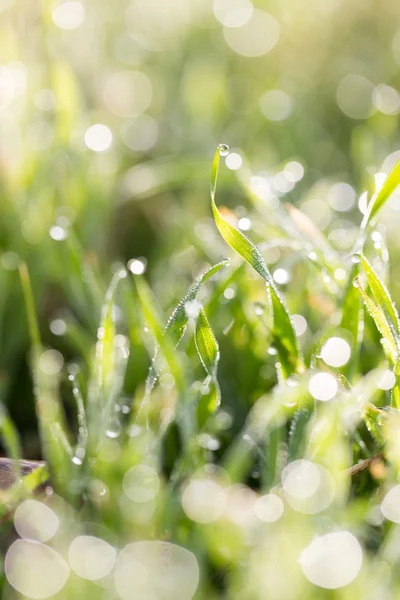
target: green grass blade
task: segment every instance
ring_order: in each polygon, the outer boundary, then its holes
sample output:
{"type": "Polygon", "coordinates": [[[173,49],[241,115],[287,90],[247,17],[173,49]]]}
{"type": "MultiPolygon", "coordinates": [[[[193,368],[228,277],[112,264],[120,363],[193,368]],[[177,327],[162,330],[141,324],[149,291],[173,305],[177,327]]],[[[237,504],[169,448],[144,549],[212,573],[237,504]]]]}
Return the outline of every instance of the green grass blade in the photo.
{"type": "Polygon", "coordinates": [[[196,324],[195,333],[195,342],[198,354],[208,377],[202,386],[206,388],[206,392],[200,399],[197,412],[200,426],[204,424],[209,416],[217,409],[220,404],[220,391],[217,379],[217,371],[220,353],[219,352],[219,347],[205,313],[201,308],[196,324]]]}
{"type": "Polygon", "coordinates": [[[363,226],[364,230],[393,193],[400,183],[400,160],[394,167],[385,181],[382,187],[376,196],[371,202],[367,210],[365,217],[365,223],[363,226]]]}
{"type": "Polygon", "coordinates": [[[378,305],[382,310],[386,318],[388,324],[392,332],[393,338],[395,339],[397,347],[399,347],[399,335],[400,327],[399,316],[396,308],[385,285],[380,279],[364,255],[361,255],[361,259],[367,278],[368,285],[378,305]]]}
{"type": "Polygon", "coordinates": [[[214,265],[202,274],[190,289],[174,310],[166,325],[165,331],[174,346],[177,346],[185,333],[188,322],[188,316],[186,310],[186,305],[187,303],[195,300],[202,285],[215,274],[224,267],[229,265],[229,259],[224,259],[224,260],[214,265]]]}
{"type": "Polygon", "coordinates": [[[212,210],[217,227],[223,237],[228,244],[233,249],[260,274],[267,283],[273,287],[275,286],[273,279],[265,263],[263,256],[257,247],[241,232],[233,226],[223,217],[215,203],[215,197],[220,161],[220,148],[219,146],[213,160],[210,185],[211,201],[212,210]]]}
{"type": "Polygon", "coordinates": [[[220,160],[220,152],[222,147],[220,146],[215,154],[212,166],[210,189],[212,210],[217,228],[229,246],[239,254],[265,280],[269,290],[270,302],[273,313],[273,336],[280,341],[279,353],[282,369],[285,376],[303,369],[303,363],[293,325],[287,308],[276,286],[260,251],[244,234],[230,224],[222,215],[215,202],[215,196],[220,160]]]}
{"type": "Polygon", "coordinates": [[[8,456],[16,461],[22,457],[21,443],[18,432],[12,420],[6,410],[2,404],[0,404],[0,432],[2,440],[8,456]]]}
{"type": "Polygon", "coordinates": [[[364,317],[364,313],[362,301],[359,291],[354,285],[354,281],[359,272],[359,263],[352,263],[346,286],[344,292],[342,303],[340,328],[346,330],[351,334],[353,342],[353,350],[349,361],[342,369],[344,375],[351,379],[356,371],[360,352],[363,333],[364,317]]]}
{"type": "Polygon", "coordinates": [[[19,481],[21,476],[19,461],[22,457],[22,450],[20,438],[17,429],[5,408],[0,402],[0,436],[1,438],[8,457],[13,458],[13,467],[16,481],[19,481]]]}
{"type": "MultiPolygon", "coordinates": [[[[119,282],[127,276],[125,269],[119,269],[114,275],[107,291],[101,313],[100,325],[98,329],[95,358],[92,369],[92,378],[89,386],[88,407],[88,429],[90,453],[97,452],[98,443],[102,440],[107,431],[116,431],[120,429],[119,416],[115,414],[114,407],[122,389],[127,361],[129,354],[129,348],[123,342],[121,346],[116,344],[117,330],[116,325],[114,304],[116,292],[119,282]]],[[[78,405],[78,420],[83,420],[82,406],[78,405]]],[[[85,444],[85,432],[82,440],[85,444]]]]}
{"type": "Polygon", "coordinates": [[[266,437],[265,462],[262,474],[262,488],[268,490],[278,484],[280,479],[280,470],[282,459],[282,450],[286,448],[286,422],[285,425],[272,428],[268,433],[266,437]]]}
{"type": "MultiPolygon", "coordinates": [[[[174,360],[172,350],[178,346],[184,335],[186,330],[189,318],[186,309],[187,303],[195,300],[202,285],[224,267],[229,265],[229,260],[225,259],[220,262],[212,266],[201,275],[192,286],[173,311],[164,329],[161,323],[161,318],[157,313],[154,300],[147,284],[142,284],[136,276],[135,280],[139,285],[138,292],[140,305],[147,321],[150,323],[153,334],[159,346],[166,351],[172,360],[174,360]],[[152,306],[151,310],[148,308],[152,306]]],[[[146,394],[149,395],[157,381],[158,375],[152,363],[150,367],[146,383],[146,394]]],[[[153,362],[157,356],[158,351],[156,350],[153,362]]]]}
{"type": "Polygon", "coordinates": [[[36,411],[38,416],[42,450],[48,464],[55,490],[73,500],[69,488],[69,483],[71,475],[73,451],[69,442],[65,422],[65,417],[59,396],[59,388],[58,373],[53,374],[41,367],[42,347],[33,294],[27,267],[23,262],[20,266],[20,274],[25,300],[28,323],[32,346],[32,368],[34,383],[34,391],[36,402],[36,411]]]}
{"type": "Polygon", "coordinates": [[[358,287],[365,305],[369,313],[373,319],[377,328],[384,339],[385,343],[384,348],[390,360],[395,364],[399,356],[397,344],[393,334],[392,329],[387,320],[385,314],[380,306],[377,306],[366,293],[362,286],[360,279],[357,277],[358,287]]]}
{"type": "Polygon", "coordinates": [[[367,402],[363,410],[363,416],[365,424],[368,430],[372,436],[379,446],[383,446],[386,442],[384,429],[385,419],[387,417],[387,413],[379,409],[372,404],[367,402]]]}
{"type": "Polygon", "coordinates": [[[116,327],[113,307],[115,294],[118,284],[122,277],[126,276],[126,271],[117,271],[114,275],[106,293],[105,302],[103,305],[102,310],[100,326],[98,330],[98,339],[96,347],[96,362],[95,366],[103,392],[105,400],[108,398],[110,389],[113,384],[116,368],[116,353],[114,344],[114,340],[116,335],[116,327]]]}
{"type": "Polygon", "coordinates": [[[70,372],[69,379],[72,384],[72,391],[76,406],[78,430],[78,436],[75,451],[75,455],[79,461],[83,459],[86,453],[88,440],[88,429],[85,406],[82,393],[76,373],[70,372]]]}
{"type": "Polygon", "coordinates": [[[34,352],[39,353],[41,350],[41,343],[35,303],[32,290],[28,269],[26,263],[21,263],[19,267],[19,271],[25,302],[28,325],[32,345],[34,352]]]}
{"type": "Polygon", "coordinates": [[[198,353],[205,370],[210,377],[214,377],[219,359],[219,349],[218,344],[215,338],[210,325],[203,309],[201,309],[199,315],[196,325],[195,334],[195,342],[198,353]]]}
{"type": "MultiPolygon", "coordinates": [[[[161,314],[160,316],[153,293],[145,280],[140,276],[135,276],[136,289],[141,310],[145,321],[156,342],[157,346],[153,363],[158,353],[158,348],[161,349],[177,387],[181,392],[184,388],[183,381],[183,373],[175,351],[174,346],[169,337],[164,335],[165,328],[163,327],[161,314]]],[[[146,388],[153,387],[158,376],[154,369],[151,365],[146,388]]]]}

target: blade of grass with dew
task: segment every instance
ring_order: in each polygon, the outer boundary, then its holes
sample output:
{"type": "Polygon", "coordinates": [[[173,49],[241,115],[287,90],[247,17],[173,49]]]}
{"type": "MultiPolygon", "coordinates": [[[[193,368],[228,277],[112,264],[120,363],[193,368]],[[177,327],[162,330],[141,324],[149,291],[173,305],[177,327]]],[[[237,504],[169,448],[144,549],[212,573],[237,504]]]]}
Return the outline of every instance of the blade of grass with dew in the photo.
{"type": "Polygon", "coordinates": [[[46,373],[41,367],[40,360],[43,353],[33,294],[28,271],[26,264],[22,263],[20,267],[20,276],[25,300],[28,323],[32,347],[32,368],[34,383],[34,390],[39,427],[43,453],[48,465],[53,486],[57,492],[62,493],[73,501],[68,485],[72,475],[72,461],[73,453],[67,436],[64,417],[58,393],[58,375],[46,373]]]}
{"type": "Polygon", "coordinates": [[[211,204],[216,225],[222,236],[231,248],[237,252],[266,282],[273,315],[273,329],[274,337],[279,340],[279,355],[283,372],[286,377],[296,372],[301,372],[304,367],[292,321],[287,308],[268,269],[261,253],[255,245],[241,232],[230,224],[221,214],[215,202],[215,196],[220,160],[220,153],[225,147],[221,144],[215,154],[212,165],[210,186],[211,204]]]}
{"type": "Polygon", "coordinates": [[[198,422],[200,427],[204,425],[210,415],[213,414],[220,405],[221,397],[219,385],[217,379],[217,372],[220,354],[218,343],[214,335],[203,308],[201,308],[199,314],[196,324],[195,331],[195,342],[197,351],[200,359],[208,376],[202,386],[207,389],[200,399],[197,409],[198,422]]]}
{"type": "Polygon", "coordinates": [[[341,311],[341,317],[340,328],[349,332],[352,338],[352,350],[350,358],[346,365],[342,366],[342,372],[345,377],[351,379],[356,372],[360,353],[364,326],[364,313],[362,301],[358,289],[354,286],[354,281],[359,272],[359,263],[352,263],[343,296],[341,311]]]}
{"type": "MultiPolygon", "coordinates": [[[[155,326],[158,320],[158,324],[153,332],[157,341],[157,336],[161,339],[161,343],[158,340],[159,346],[162,343],[164,338],[168,338],[170,344],[175,348],[178,346],[185,333],[189,318],[187,314],[186,307],[187,303],[195,300],[202,285],[224,267],[229,265],[229,259],[225,259],[220,262],[212,266],[203,273],[192,286],[173,311],[163,331],[160,324],[160,318],[154,313],[152,318],[149,314],[150,321],[154,321],[155,326]],[[160,337],[160,328],[162,331],[160,337]]],[[[148,396],[158,380],[158,375],[152,363],[150,367],[146,382],[146,392],[148,396]]],[[[153,360],[157,358],[157,349],[153,360]]],[[[142,296],[146,291],[142,289],[142,296]]]]}
{"type": "Polygon", "coordinates": [[[385,424],[385,419],[387,416],[387,414],[370,403],[367,403],[363,410],[363,416],[365,424],[369,432],[374,439],[378,444],[381,448],[384,445],[386,440],[384,428],[385,424]]]}
{"type": "MultiPolygon", "coordinates": [[[[151,392],[160,374],[155,364],[160,350],[174,380],[178,398],[175,409],[175,419],[180,429],[183,451],[187,454],[192,445],[192,441],[196,428],[193,399],[188,391],[184,369],[180,362],[174,341],[180,340],[183,334],[180,325],[179,316],[175,316],[173,322],[176,326],[173,330],[176,336],[173,342],[165,332],[152,291],[145,280],[140,276],[135,276],[136,290],[138,296],[140,309],[156,343],[156,347],[152,361],[146,381],[145,393],[136,415],[136,423],[140,424],[142,420],[149,429],[149,403],[151,392]]],[[[164,436],[164,432],[160,432],[160,441],[164,436]]],[[[181,310],[176,314],[181,316],[181,310]]]]}
{"type": "Polygon", "coordinates": [[[271,428],[267,436],[265,455],[265,463],[262,469],[262,488],[267,490],[278,484],[280,479],[280,475],[281,449],[286,447],[285,443],[286,439],[286,428],[284,425],[271,428]]]}
{"type": "Polygon", "coordinates": [[[112,379],[115,372],[115,356],[114,341],[116,334],[116,329],[114,311],[114,297],[117,286],[121,278],[118,271],[113,277],[110,285],[106,293],[105,301],[103,305],[100,324],[98,331],[98,340],[96,346],[96,363],[95,367],[97,371],[101,387],[103,391],[104,398],[108,398],[109,394],[109,389],[112,383],[112,379]]]}
{"type": "Polygon", "coordinates": [[[366,215],[366,222],[365,227],[369,224],[386,202],[398,186],[400,183],[400,161],[398,161],[386,179],[382,187],[378,193],[375,199],[371,201],[370,207],[368,207],[366,215]]]}
{"type": "MultiPolygon", "coordinates": [[[[177,388],[182,393],[184,389],[182,368],[176,356],[174,340],[169,337],[164,335],[165,329],[162,324],[162,319],[157,309],[155,299],[151,290],[146,281],[140,276],[135,276],[136,289],[142,314],[155,340],[157,345],[161,350],[173,377],[174,377],[177,388]]],[[[172,321],[175,325],[173,331],[176,335],[175,339],[180,340],[184,332],[181,328],[181,323],[178,317],[172,321]]],[[[151,367],[151,377],[155,377],[155,381],[148,381],[146,385],[147,392],[151,391],[158,377],[151,367]]],[[[154,361],[157,355],[157,349],[153,361],[154,361]]]]}
{"type": "Polygon", "coordinates": [[[379,192],[374,196],[372,198],[366,210],[361,224],[359,234],[354,249],[353,253],[362,253],[365,242],[365,238],[367,229],[371,222],[396,189],[400,183],[400,160],[394,167],[386,179],[379,192]]]}
{"type": "Polygon", "coordinates": [[[186,330],[188,320],[188,316],[186,310],[186,304],[191,301],[195,300],[202,285],[209,279],[224,267],[229,265],[229,259],[225,259],[211,267],[201,275],[195,283],[189,290],[185,297],[181,300],[173,312],[167,323],[165,330],[175,347],[179,344],[186,330]]]}
{"type": "Polygon", "coordinates": [[[288,447],[288,463],[300,458],[304,457],[307,441],[307,436],[306,434],[309,423],[314,411],[310,409],[303,409],[296,412],[290,424],[288,447]]]}
{"type": "Polygon", "coordinates": [[[390,325],[387,320],[384,312],[380,306],[375,304],[365,291],[362,286],[360,279],[357,277],[358,287],[365,305],[377,328],[381,334],[385,342],[384,347],[386,354],[394,365],[399,357],[398,347],[390,325]]]}
{"type": "Polygon", "coordinates": [[[364,255],[361,255],[361,261],[367,277],[367,282],[376,302],[384,314],[387,322],[397,346],[398,350],[400,345],[399,335],[400,329],[400,325],[398,313],[393,301],[385,285],[380,279],[364,255]]]}
{"type": "MultiPolygon", "coordinates": [[[[98,312],[98,308],[102,305],[103,297],[103,292],[98,283],[93,267],[87,257],[77,237],[74,232],[70,230],[66,239],[60,246],[62,253],[62,260],[66,261],[68,265],[70,274],[67,287],[66,292],[71,299],[70,301],[74,307],[76,312],[80,315],[93,327],[97,326],[98,312]]],[[[61,284],[67,283],[62,278],[61,284]]]]}
{"type": "Polygon", "coordinates": [[[114,413],[114,406],[115,400],[121,390],[127,359],[124,352],[120,353],[115,343],[117,333],[116,328],[114,302],[115,295],[119,282],[127,276],[125,269],[119,269],[114,275],[107,291],[101,313],[101,318],[96,346],[96,354],[92,370],[92,375],[89,388],[88,429],[90,436],[89,444],[91,453],[96,453],[98,444],[107,431],[112,431],[111,422],[115,430],[119,429],[118,418],[114,413]]]}
{"type": "MultiPolygon", "coordinates": [[[[364,255],[361,255],[361,261],[367,277],[368,285],[378,306],[382,309],[388,325],[390,329],[397,348],[397,352],[399,355],[400,347],[400,340],[399,336],[400,330],[400,324],[398,312],[392,299],[386,287],[364,255]]],[[[400,408],[400,377],[399,360],[395,362],[394,373],[397,381],[391,391],[391,402],[395,407],[400,408]]]]}
{"type": "MultiPolygon", "coordinates": [[[[358,263],[354,263],[351,270],[343,304],[342,313],[342,321],[341,326],[352,332],[355,342],[355,349],[349,362],[345,368],[345,374],[349,376],[354,372],[357,364],[361,341],[363,326],[363,313],[358,308],[354,292],[351,288],[354,280],[358,275],[359,271],[358,263]]],[[[393,193],[400,183],[400,160],[392,170],[377,195],[370,202],[364,215],[353,251],[353,256],[362,254],[364,248],[367,229],[371,221],[393,193]]]]}
{"type": "Polygon", "coordinates": [[[397,409],[400,409],[400,361],[398,360],[395,364],[394,366],[393,373],[395,376],[396,382],[392,389],[391,390],[391,405],[397,409]]]}
{"type": "Polygon", "coordinates": [[[85,456],[87,451],[88,435],[88,429],[85,406],[81,390],[78,379],[75,373],[71,372],[68,378],[72,385],[72,393],[75,401],[78,426],[78,435],[75,450],[75,461],[81,461],[85,456]]]}

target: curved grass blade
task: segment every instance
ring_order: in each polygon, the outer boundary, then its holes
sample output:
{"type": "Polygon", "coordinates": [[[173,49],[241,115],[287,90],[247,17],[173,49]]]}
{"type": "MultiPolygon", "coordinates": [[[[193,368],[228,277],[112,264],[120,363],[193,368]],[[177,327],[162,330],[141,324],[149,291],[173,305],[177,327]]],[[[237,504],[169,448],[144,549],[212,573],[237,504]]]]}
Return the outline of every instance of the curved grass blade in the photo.
{"type": "Polygon", "coordinates": [[[214,156],[212,167],[210,186],[211,204],[215,222],[220,233],[227,243],[265,280],[269,291],[270,302],[273,313],[273,335],[279,343],[278,349],[283,373],[285,377],[295,372],[301,372],[303,368],[303,362],[298,345],[296,336],[289,312],[277,288],[260,251],[244,234],[234,227],[223,217],[215,202],[215,196],[220,160],[220,153],[225,147],[219,146],[214,156]]]}
{"type": "Polygon", "coordinates": [[[385,285],[378,276],[364,255],[361,255],[361,260],[367,277],[368,285],[378,305],[382,310],[389,326],[392,332],[393,337],[399,351],[399,337],[400,325],[399,316],[396,308],[385,285]]]}
{"type": "Polygon", "coordinates": [[[398,186],[400,183],[400,160],[394,167],[385,181],[382,187],[376,196],[371,202],[366,214],[365,219],[365,227],[366,227],[386,202],[398,186]]]}
{"type": "MultiPolygon", "coordinates": [[[[151,311],[153,314],[147,314],[147,319],[153,323],[153,334],[159,346],[163,349],[162,346],[168,344],[170,354],[171,348],[176,348],[184,336],[189,320],[186,310],[187,303],[195,300],[202,285],[224,267],[229,264],[229,259],[225,259],[220,262],[212,266],[203,273],[190,288],[187,293],[182,299],[173,311],[164,329],[161,324],[161,319],[156,313],[154,301],[152,301],[153,310],[151,311]]],[[[153,365],[158,353],[158,349],[156,349],[152,364],[150,367],[146,382],[146,395],[148,396],[151,392],[158,379],[158,375],[153,365]]],[[[150,302],[152,296],[150,290],[139,282],[139,286],[138,290],[140,303],[145,312],[150,312],[146,308],[146,303],[150,302]]]]}
{"type": "Polygon", "coordinates": [[[197,413],[200,427],[204,424],[209,416],[217,409],[220,404],[220,391],[217,379],[217,371],[220,353],[218,343],[214,336],[213,332],[203,309],[201,309],[196,323],[195,334],[195,343],[199,357],[208,376],[203,384],[203,386],[206,390],[199,402],[197,413]]]}
{"type": "Polygon", "coordinates": [[[165,330],[174,346],[177,346],[185,333],[188,322],[188,317],[186,311],[186,305],[187,303],[195,300],[202,285],[222,268],[229,265],[229,259],[225,259],[211,267],[200,276],[174,310],[167,323],[165,330]]]}
{"type": "Polygon", "coordinates": [[[362,253],[365,242],[366,231],[370,223],[393,193],[400,183],[400,160],[394,167],[385,181],[381,189],[371,200],[364,215],[360,228],[359,234],[354,249],[353,253],[362,253]]]}
{"type": "Polygon", "coordinates": [[[366,308],[373,319],[377,328],[384,339],[385,343],[384,347],[387,355],[394,365],[399,357],[398,347],[391,328],[381,307],[376,305],[363,289],[360,279],[356,277],[357,284],[366,308]]]}

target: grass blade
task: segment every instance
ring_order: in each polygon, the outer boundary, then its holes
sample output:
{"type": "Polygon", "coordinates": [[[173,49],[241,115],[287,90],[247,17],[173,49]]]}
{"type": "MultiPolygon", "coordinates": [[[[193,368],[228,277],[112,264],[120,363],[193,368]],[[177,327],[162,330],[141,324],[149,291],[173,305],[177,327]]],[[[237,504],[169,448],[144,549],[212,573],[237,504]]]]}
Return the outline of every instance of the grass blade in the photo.
{"type": "Polygon", "coordinates": [[[385,181],[382,187],[374,199],[372,199],[366,213],[365,217],[365,221],[364,230],[370,222],[376,215],[392,194],[400,183],[400,160],[394,167],[385,181]]]}
{"type": "MultiPolygon", "coordinates": [[[[136,280],[139,284],[138,292],[143,314],[147,313],[146,320],[153,324],[152,329],[153,334],[157,342],[160,347],[164,346],[164,350],[171,356],[171,360],[173,360],[172,349],[177,347],[185,334],[189,319],[186,308],[188,302],[193,302],[196,298],[201,286],[224,267],[229,264],[229,259],[224,260],[212,266],[202,274],[192,286],[173,311],[164,330],[161,324],[161,319],[157,314],[154,301],[152,297],[151,291],[136,278],[136,280]],[[150,304],[154,308],[149,312],[150,304]]],[[[158,375],[153,365],[158,353],[157,348],[153,359],[153,363],[150,367],[146,383],[146,394],[149,395],[157,381],[158,375]]]]}
{"type": "MultiPolygon", "coordinates": [[[[157,344],[152,366],[150,368],[146,384],[146,393],[149,394],[154,386],[158,378],[158,374],[155,369],[154,362],[158,354],[158,350],[161,349],[177,387],[181,392],[184,388],[182,370],[174,350],[174,345],[170,337],[164,335],[165,331],[162,323],[162,319],[157,307],[155,299],[151,290],[146,281],[141,276],[136,276],[135,279],[137,293],[141,310],[144,318],[157,344]]],[[[183,322],[177,316],[175,323],[175,334],[181,338],[184,332],[181,334],[183,322]]]]}
{"type": "Polygon", "coordinates": [[[234,227],[223,217],[215,202],[215,196],[220,160],[220,152],[225,148],[221,145],[215,154],[212,166],[210,188],[212,209],[216,225],[222,236],[232,249],[236,251],[266,282],[269,292],[270,303],[273,313],[273,334],[276,340],[280,340],[278,349],[283,373],[286,377],[295,372],[301,372],[303,368],[303,363],[293,325],[287,308],[277,288],[260,251],[244,234],[234,227]]]}
{"type": "Polygon", "coordinates": [[[229,265],[229,259],[224,259],[224,260],[214,265],[202,274],[190,289],[174,310],[166,325],[165,331],[175,347],[177,346],[185,333],[188,321],[188,316],[186,310],[186,305],[187,303],[195,300],[202,285],[222,268],[229,265]]]}
{"type": "Polygon", "coordinates": [[[205,370],[210,377],[214,377],[219,359],[219,347],[203,309],[201,309],[199,315],[196,325],[195,334],[195,342],[198,353],[205,370]]]}
{"type": "Polygon", "coordinates": [[[364,317],[364,313],[362,301],[359,291],[354,285],[354,281],[359,272],[359,263],[352,263],[343,297],[342,303],[340,328],[346,330],[351,334],[353,342],[353,350],[350,358],[347,364],[343,367],[342,371],[345,376],[351,379],[356,371],[360,352],[363,333],[364,317]]]}
{"type": "Polygon", "coordinates": [[[397,346],[399,349],[399,337],[400,325],[398,313],[393,301],[385,285],[380,279],[364,255],[361,255],[361,260],[366,274],[369,287],[377,303],[382,310],[392,333],[397,346]]]}
{"type": "Polygon", "coordinates": [[[198,354],[205,370],[208,375],[203,385],[207,392],[201,397],[198,407],[198,417],[199,425],[202,426],[210,415],[217,409],[220,404],[220,391],[217,379],[217,371],[220,353],[219,352],[219,347],[205,313],[201,308],[197,321],[195,331],[195,342],[198,354]]]}
{"type": "MultiPolygon", "coordinates": [[[[119,269],[114,275],[106,293],[105,302],[102,308],[101,318],[96,347],[96,354],[92,372],[92,378],[89,388],[89,401],[88,430],[91,435],[90,446],[90,452],[97,452],[97,446],[107,431],[116,431],[120,429],[119,418],[114,412],[114,406],[122,389],[127,361],[129,356],[129,349],[126,343],[116,344],[117,334],[115,316],[114,302],[116,290],[120,281],[125,278],[127,273],[124,269],[119,269]]],[[[78,421],[83,419],[82,406],[78,406],[78,421]]]]}
{"type": "Polygon", "coordinates": [[[41,343],[39,329],[36,312],[34,299],[28,270],[26,263],[21,263],[19,267],[20,278],[24,296],[28,325],[32,346],[35,352],[41,352],[41,343]]]}
{"type": "Polygon", "coordinates": [[[381,307],[376,305],[363,289],[360,279],[357,278],[358,287],[365,305],[369,313],[373,319],[377,328],[381,334],[385,341],[384,347],[387,354],[392,363],[395,364],[398,358],[398,347],[391,328],[381,307]]]}
{"type": "Polygon", "coordinates": [[[34,383],[34,391],[43,453],[46,459],[55,490],[61,493],[72,500],[69,484],[72,474],[72,462],[73,452],[66,433],[65,418],[59,396],[58,382],[58,373],[43,366],[42,359],[44,355],[41,342],[33,294],[27,267],[23,262],[20,266],[20,274],[25,300],[28,323],[32,346],[32,367],[34,383]]]}

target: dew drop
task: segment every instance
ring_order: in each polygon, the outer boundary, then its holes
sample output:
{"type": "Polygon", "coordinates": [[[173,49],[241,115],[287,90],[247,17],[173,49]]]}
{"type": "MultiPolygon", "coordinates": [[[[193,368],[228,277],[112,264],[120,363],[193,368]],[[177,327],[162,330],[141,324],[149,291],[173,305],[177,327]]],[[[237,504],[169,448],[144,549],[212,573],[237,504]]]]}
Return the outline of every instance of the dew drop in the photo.
{"type": "Polygon", "coordinates": [[[110,438],[116,438],[120,435],[122,427],[118,419],[119,418],[113,418],[110,423],[110,425],[106,431],[106,436],[110,438]]]}
{"type": "Polygon", "coordinates": [[[229,153],[229,146],[225,144],[220,144],[218,147],[218,149],[220,156],[224,157],[228,155],[229,153]]]}
{"type": "Polygon", "coordinates": [[[354,264],[358,264],[360,261],[360,255],[358,253],[354,253],[356,254],[353,254],[352,259],[351,259],[354,264]]]}

